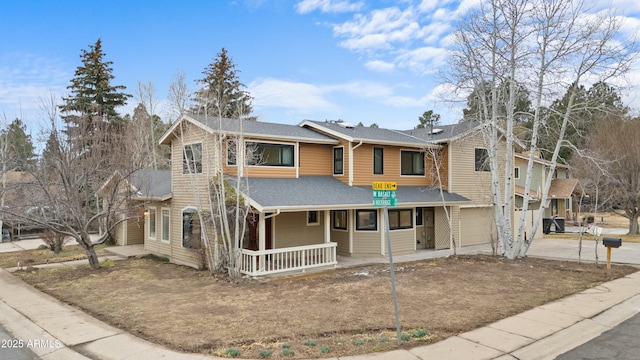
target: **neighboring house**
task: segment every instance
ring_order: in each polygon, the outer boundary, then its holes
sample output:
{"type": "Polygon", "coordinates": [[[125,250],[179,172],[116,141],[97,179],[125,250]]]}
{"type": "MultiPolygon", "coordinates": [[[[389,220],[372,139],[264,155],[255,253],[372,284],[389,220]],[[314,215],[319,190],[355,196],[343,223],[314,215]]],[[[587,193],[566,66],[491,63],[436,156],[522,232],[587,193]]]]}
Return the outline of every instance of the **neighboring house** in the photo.
{"type": "MultiPolygon", "coordinates": [[[[41,190],[36,181],[35,177],[31,173],[19,171],[8,171],[1,175],[2,179],[0,186],[0,194],[2,206],[6,209],[15,214],[25,214],[21,216],[27,217],[30,210],[29,204],[42,196],[41,190]]],[[[25,218],[19,217],[12,217],[4,213],[2,227],[9,234],[11,239],[18,239],[30,236],[36,236],[40,234],[43,229],[28,223],[25,218]]]]}
{"type": "MultiPolygon", "coordinates": [[[[115,221],[126,219],[115,226],[112,234],[117,245],[126,245],[143,244],[145,237],[145,219],[150,213],[145,210],[147,202],[160,202],[168,200],[171,196],[171,174],[169,170],[155,170],[141,169],[133,172],[126,179],[122,179],[121,174],[117,173],[107,180],[97,192],[97,196],[102,199],[102,206],[106,206],[108,197],[129,197],[122,200],[117,198],[111,201],[119,208],[114,210],[115,216],[115,221]],[[119,186],[116,193],[112,195],[115,186],[119,186]]],[[[100,226],[100,236],[105,231],[106,221],[101,221],[100,226]]]]}
{"type": "MultiPolygon", "coordinates": [[[[578,207],[579,198],[582,191],[578,179],[572,178],[568,166],[561,164],[556,164],[556,168],[549,188],[549,192],[546,204],[541,204],[542,192],[545,188],[548,175],[551,169],[551,162],[543,159],[536,155],[534,159],[530,189],[529,214],[527,214],[526,231],[530,233],[533,222],[541,206],[543,206],[543,218],[560,218],[566,221],[575,220],[578,207]]],[[[514,174],[516,213],[518,217],[520,213],[518,211],[522,208],[524,199],[526,175],[528,160],[528,154],[516,154],[514,157],[514,174]]],[[[536,238],[542,237],[543,231],[536,231],[536,238]]]]}
{"type": "Polygon", "coordinates": [[[242,245],[241,272],[252,276],[336,264],[337,256],[364,257],[387,256],[383,210],[373,206],[371,184],[375,181],[397,181],[398,206],[388,209],[393,254],[408,254],[425,249],[440,249],[488,242],[496,237],[490,186],[491,176],[485,162],[487,154],[481,135],[472,123],[445,126],[432,130],[420,129],[405,131],[351,126],[343,122],[323,122],[306,120],[297,125],[290,125],[182,115],[163,135],[159,142],[171,146],[171,190],[146,202],[145,249],[177,263],[199,268],[204,266],[199,241],[203,232],[197,213],[207,209],[208,183],[215,166],[220,166],[233,185],[237,176],[243,179],[240,191],[248,201],[253,211],[248,220],[249,231],[242,245]],[[221,138],[225,149],[214,146],[221,138]],[[448,226],[447,214],[451,217],[452,229],[448,226]],[[441,177],[436,176],[436,164],[441,177]]]}

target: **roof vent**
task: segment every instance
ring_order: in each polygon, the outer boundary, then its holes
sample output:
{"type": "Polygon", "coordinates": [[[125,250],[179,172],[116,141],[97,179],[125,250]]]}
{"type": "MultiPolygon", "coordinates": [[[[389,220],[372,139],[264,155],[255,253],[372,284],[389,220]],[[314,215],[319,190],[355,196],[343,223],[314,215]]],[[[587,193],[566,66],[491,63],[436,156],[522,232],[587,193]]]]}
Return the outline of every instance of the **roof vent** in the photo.
{"type": "Polygon", "coordinates": [[[432,129],[430,132],[430,134],[438,134],[443,132],[444,131],[443,129],[435,128],[436,129],[432,129]]]}
{"type": "Polygon", "coordinates": [[[342,121],[336,123],[338,124],[338,125],[345,128],[354,128],[354,125],[348,122],[342,121]]]}

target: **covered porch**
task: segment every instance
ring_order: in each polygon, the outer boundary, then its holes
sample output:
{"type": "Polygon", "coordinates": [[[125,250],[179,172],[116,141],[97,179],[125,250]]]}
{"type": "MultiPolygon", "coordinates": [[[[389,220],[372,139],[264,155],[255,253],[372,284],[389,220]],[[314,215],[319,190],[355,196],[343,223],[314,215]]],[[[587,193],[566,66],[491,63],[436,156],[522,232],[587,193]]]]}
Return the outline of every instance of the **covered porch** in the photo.
{"type": "MultiPolygon", "coordinates": [[[[248,219],[248,233],[241,247],[240,272],[248,276],[260,276],[325,267],[338,266],[338,257],[386,257],[387,253],[384,216],[382,210],[373,206],[371,186],[349,186],[331,177],[316,176],[296,178],[249,178],[242,181],[251,191],[240,191],[245,195],[254,211],[248,219]]],[[[395,216],[390,217],[393,254],[411,254],[416,252],[418,242],[421,249],[430,248],[417,239],[429,238],[432,243],[431,249],[449,247],[435,245],[441,243],[450,244],[449,239],[458,228],[458,217],[454,217],[455,225],[451,231],[441,223],[436,223],[430,234],[424,219],[430,220],[433,227],[433,217],[444,217],[443,212],[436,210],[444,206],[438,189],[409,186],[397,189],[398,205],[395,216]],[[433,237],[442,238],[440,242],[433,243],[433,237]]],[[[456,208],[469,200],[458,195],[444,192],[446,206],[456,208]]]]}

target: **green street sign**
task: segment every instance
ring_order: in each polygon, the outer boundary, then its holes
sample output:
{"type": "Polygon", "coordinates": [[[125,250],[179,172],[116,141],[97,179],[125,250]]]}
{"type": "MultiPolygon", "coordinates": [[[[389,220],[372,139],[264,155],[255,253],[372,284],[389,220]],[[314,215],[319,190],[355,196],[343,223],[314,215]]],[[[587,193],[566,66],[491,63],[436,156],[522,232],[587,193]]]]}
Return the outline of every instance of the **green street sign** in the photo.
{"type": "Polygon", "coordinates": [[[395,190],[373,190],[373,207],[397,207],[397,200],[395,190]]]}

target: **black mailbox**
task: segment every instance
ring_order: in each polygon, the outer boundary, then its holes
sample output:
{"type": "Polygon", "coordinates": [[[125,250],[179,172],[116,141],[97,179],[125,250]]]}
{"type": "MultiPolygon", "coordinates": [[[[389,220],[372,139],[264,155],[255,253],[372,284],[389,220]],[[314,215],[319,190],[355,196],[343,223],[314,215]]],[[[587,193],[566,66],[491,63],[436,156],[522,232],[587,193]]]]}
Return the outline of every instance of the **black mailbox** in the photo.
{"type": "Polygon", "coordinates": [[[616,248],[620,247],[622,242],[621,238],[614,238],[604,237],[602,240],[604,246],[607,247],[611,247],[616,248]]]}

